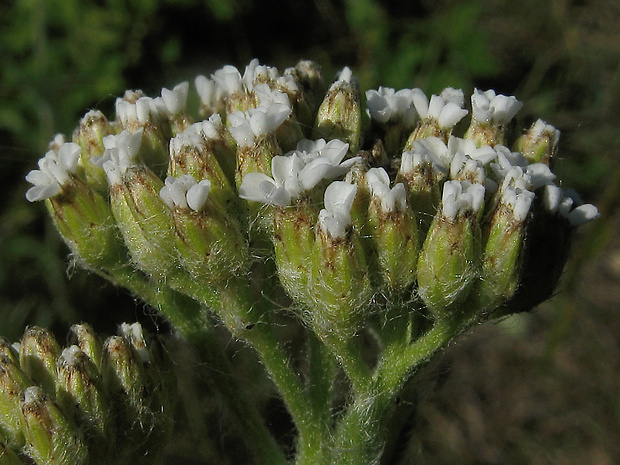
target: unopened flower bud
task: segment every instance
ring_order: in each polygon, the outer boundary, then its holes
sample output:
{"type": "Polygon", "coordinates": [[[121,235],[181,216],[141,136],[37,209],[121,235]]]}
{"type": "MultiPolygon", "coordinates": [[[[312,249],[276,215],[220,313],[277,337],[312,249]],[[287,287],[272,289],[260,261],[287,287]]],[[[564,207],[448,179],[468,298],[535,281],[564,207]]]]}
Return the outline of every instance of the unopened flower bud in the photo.
{"type": "Polygon", "coordinates": [[[141,143],[130,138],[130,145],[107,150],[97,162],[105,169],[110,187],[110,199],[111,209],[125,243],[135,264],[145,272],[159,279],[163,279],[175,263],[176,255],[174,248],[174,224],[170,211],[159,195],[163,183],[154,173],[145,166],[137,164],[135,160],[141,143]]]}
{"type": "Polygon", "coordinates": [[[418,291],[423,300],[437,318],[445,318],[450,316],[448,312],[454,304],[461,302],[466,298],[479,272],[479,261],[480,257],[479,246],[480,239],[476,216],[484,197],[484,187],[480,185],[463,183],[456,181],[448,181],[444,184],[441,209],[435,217],[423,245],[418,262],[418,291]]]}
{"type": "Polygon", "coordinates": [[[515,143],[515,150],[521,152],[530,163],[543,163],[550,166],[557,149],[561,132],[551,125],[547,124],[542,120],[538,119],[527,132],[517,139],[515,143]]]}
{"type": "Polygon", "coordinates": [[[514,294],[519,284],[527,219],[534,196],[533,192],[507,184],[497,194],[500,198],[492,215],[488,228],[481,264],[480,279],[472,294],[477,312],[488,312],[493,310],[510,299],[514,294]]]}
{"type": "Polygon", "coordinates": [[[306,200],[295,202],[293,206],[275,209],[274,218],[273,238],[275,257],[279,278],[284,288],[295,301],[304,305],[311,307],[312,303],[308,289],[311,270],[310,258],[312,254],[315,237],[314,229],[318,216],[318,211],[306,200]]]}
{"type": "Polygon", "coordinates": [[[51,465],[77,465],[87,463],[88,455],[87,447],[82,438],[80,430],[68,420],[64,414],[50,396],[37,386],[31,386],[24,391],[23,400],[21,407],[25,423],[24,432],[26,443],[26,452],[38,463],[43,463],[51,465]]]}
{"type": "Polygon", "coordinates": [[[340,73],[338,78],[330,87],[318,110],[313,132],[313,139],[323,138],[327,140],[339,139],[349,144],[349,150],[353,153],[357,152],[361,143],[361,108],[359,88],[349,68],[345,67],[340,73]]]}
{"type": "Polygon", "coordinates": [[[185,131],[170,140],[170,160],[167,175],[177,177],[188,174],[197,179],[207,179],[216,185],[229,190],[234,181],[236,166],[236,148],[234,140],[224,125],[219,114],[213,114],[206,120],[194,124],[185,131]]]}
{"type": "Polygon", "coordinates": [[[90,325],[82,323],[74,325],[70,328],[70,343],[79,347],[81,351],[85,353],[98,369],[100,370],[102,353],[102,343],[101,341],[90,325]]]}
{"type": "Polygon", "coordinates": [[[89,444],[91,452],[96,455],[106,454],[106,439],[108,443],[112,438],[110,420],[110,406],[96,366],[90,358],[75,344],[63,350],[58,360],[58,373],[56,389],[56,400],[59,406],[68,416],[85,434],[85,440],[89,444]]]}
{"type": "Polygon", "coordinates": [[[135,328],[130,328],[128,337],[114,336],[107,339],[104,345],[102,373],[105,385],[114,409],[116,422],[118,456],[142,463],[150,463],[157,461],[168,439],[171,430],[172,412],[170,408],[171,403],[163,404],[161,395],[162,382],[160,378],[153,376],[153,372],[149,368],[152,363],[148,352],[143,351],[139,352],[135,349],[143,345],[140,336],[135,334],[135,328]],[[146,457],[150,462],[144,462],[146,457]],[[142,359],[145,355],[147,360],[142,359]]]}
{"type": "Polygon", "coordinates": [[[307,103],[309,110],[306,118],[306,112],[300,112],[297,107],[296,112],[300,123],[305,124],[309,127],[314,123],[313,116],[320,104],[326,92],[326,84],[323,77],[320,66],[315,62],[307,60],[301,60],[295,67],[285,70],[284,75],[288,75],[292,76],[297,84],[301,87],[303,94],[303,100],[307,103]]]}
{"type": "Polygon", "coordinates": [[[47,393],[55,393],[56,371],[57,358],[61,355],[61,349],[54,337],[47,329],[35,326],[27,327],[20,344],[20,364],[22,369],[34,382],[42,387],[47,393]]]}
{"type": "Polygon", "coordinates": [[[23,417],[21,413],[20,398],[25,389],[32,385],[33,381],[22,371],[16,358],[16,354],[12,351],[8,342],[2,339],[1,341],[4,354],[0,356],[0,428],[8,445],[15,448],[19,449],[24,445],[23,426],[23,417]]]}

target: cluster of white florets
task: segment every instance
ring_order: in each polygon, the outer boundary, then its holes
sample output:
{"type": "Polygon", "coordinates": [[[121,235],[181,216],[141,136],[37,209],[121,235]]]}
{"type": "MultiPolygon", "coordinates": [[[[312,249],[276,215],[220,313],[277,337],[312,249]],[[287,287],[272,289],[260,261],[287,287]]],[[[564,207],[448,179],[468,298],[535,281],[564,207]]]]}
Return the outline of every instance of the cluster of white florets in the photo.
{"type": "MultiPolygon", "coordinates": [[[[397,161],[399,175],[407,177],[424,165],[430,167],[443,187],[441,210],[450,219],[466,211],[477,211],[486,200],[500,189],[503,203],[514,208],[515,217],[522,220],[527,216],[535,191],[543,189],[544,205],[550,213],[565,216],[573,227],[595,218],[599,212],[591,205],[583,205],[576,195],[553,184],[555,177],[545,163],[529,163],[524,156],[500,144],[478,147],[473,140],[450,136],[447,140],[432,136],[412,141],[411,149],[403,152],[397,161]]],[[[291,72],[279,73],[277,69],[261,65],[254,59],[242,74],[234,66],[225,66],[209,77],[198,76],[194,83],[202,105],[214,109],[223,99],[242,94],[251,95],[255,104],[245,111],[235,111],[226,115],[226,122],[216,113],[170,139],[168,148],[172,156],[188,147],[198,147],[228,131],[240,148],[250,148],[259,139],[274,133],[293,113],[289,96],[300,91],[291,72]]],[[[282,208],[305,196],[323,182],[337,180],[325,192],[325,211],[321,213],[322,225],[337,235],[350,226],[350,215],[345,211],[353,191],[340,180],[361,158],[349,152],[349,145],[337,139],[328,141],[301,139],[295,150],[271,160],[271,173],[253,172],[245,174],[239,188],[240,198],[282,208]]],[[[140,91],[130,92],[116,102],[117,122],[123,131],[103,138],[104,154],[90,161],[104,169],[111,185],[122,183],[125,171],[140,162],[137,155],[143,138],[143,127],[150,121],[167,120],[185,111],[190,84],[184,82],[169,90],[164,88],[158,98],[145,97],[140,91]]],[[[366,92],[368,116],[379,124],[396,123],[410,130],[417,124],[430,121],[441,129],[451,131],[469,112],[464,107],[464,95],[461,90],[449,88],[429,98],[419,89],[396,89],[382,87],[366,92]]],[[[34,185],[27,193],[28,200],[35,201],[56,196],[78,169],[80,147],[73,143],[66,143],[47,153],[39,162],[39,169],[28,174],[27,180],[34,185]]],[[[516,98],[476,89],[471,97],[472,119],[480,123],[504,126],[513,118],[522,105],[516,98]]],[[[177,179],[168,178],[161,195],[169,206],[200,208],[210,189],[204,181],[185,177],[177,179]]],[[[406,189],[402,184],[393,184],[386,170],[373,168],[365,174],[368,189],[386,212],[406,206],[406,189]]],[[[553,145],[557,144],[559,131],[539,119],[529,132],[535,135],[548,134],[553,145]]],[[[336,82],[349,83],[353,78],[350,68],[344,68],[336,82]]]]}

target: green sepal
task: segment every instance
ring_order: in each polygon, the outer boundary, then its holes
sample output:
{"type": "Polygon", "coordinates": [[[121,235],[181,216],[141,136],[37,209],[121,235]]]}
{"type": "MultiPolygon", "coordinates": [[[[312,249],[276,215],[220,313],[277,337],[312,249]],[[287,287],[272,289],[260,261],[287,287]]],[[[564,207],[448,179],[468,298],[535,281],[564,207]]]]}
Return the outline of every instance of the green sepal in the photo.
{"type": "Polygon", "coordinates": [[[435,217],[420,252],[417,269],[418,293],[436,318],[442,319],[451,317],[450,311],[467,297],[479,273],[479,255],[480,241],[478,228],[473,213],[458,215],[454,220],[444,217],[440,211],[435,217]]]}
{"type": "Polygon", "coordinates": [[[61,353],[61,349],[54,337],[47,329],[36,326],[27,327],[20,344],[20,365],[22,369],[33,381],[44,389],[46,393],[53,394],[55,391],[56,373],[56,367],[57,361],[61,353]]]}
{"type": "Polygon", "coordinates": [[[119,245],[119,240],[108,201],[103,196],[81,180],[74,177],[68,185],[64,186],[60,194],[46,200],[45,204],[59,232],[70,249],[86,266],[94,269],[105,268],[112,268],[123,262],[123,252],[119,245]]]}
{"type": "Polygon", "coordinates": [[[312,135],[313,139],[323,138],[326,140],[339,139],[349,144],[349,153],[355,153],[359,150],[361,143],[361,133],[362,119],[359,87],[355,82],[343,80],[337,80],[330,87],[318,110],[312,135]]]}
{"type": "Polygon", "coordinates": [[[310,317],[312,326],[320,338],[332,333],[343,340],[352,336],[359,330],[366,316],[373,294],[364,250],[355,232],[351,231],[347,238],[332,238],[317,226],[316,237],[311,257],[311,280],[309,284],[309,289],[313,303],[310,317]]]}
{"type": "Polygon", "coordinates": [[[119,229],[133,261],[141,270],[159,279],[165,279],[166,275],[176,264],[176,251],[174,245],[174,223],[171,212],[159,195],[163,183],[154,173],[144,166],[137,166],[130,169],[125,173],[123,183],[111,186],[111,207],[119,229]]]}
{"type": "Polygon", "coordinates": [[[312,305],[312,300],[308,288],[311,269],[310,257],[313,252],[313,247],[315,240],[314,226],[318,218],[318,211],[306,200],[302,200],[289,207],[274,209],[274,217],[273,238],[275,259],[281,284],[290,296],[298,303],[305,305],[312,305]]]}
{"type": "Polygon", "coordinates": [[[80,430],[70,422],[52,398],[37,386],[32,386],[26,389],[21,407],[24,418],[24,433],[26,441],[25,451],[36,463],[50,465],[76,465],[88,463],[88,452],[87,447],[82,438],[80,430]]]}
{"type": "Polygon", "coordinates": [[[371,201],[368,212],[367,232],[377,256],[377,260],[381,277],[381,283],[389,293],[400,293],[410,286],[415,280],[418,255],[420,247],[419,242],[417,221],[412,211],[408,208],[404,210],[399,209],[389,212],[384,211],[378,201],[371,201]]]}

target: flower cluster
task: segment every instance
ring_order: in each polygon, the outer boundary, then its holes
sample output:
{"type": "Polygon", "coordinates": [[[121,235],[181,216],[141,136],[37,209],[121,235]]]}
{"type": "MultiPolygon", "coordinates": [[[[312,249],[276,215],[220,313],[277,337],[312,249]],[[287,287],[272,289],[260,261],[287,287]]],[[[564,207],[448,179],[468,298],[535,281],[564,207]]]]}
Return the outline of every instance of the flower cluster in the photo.
{"type": "MultiPolygon", "coordinates": [[[[449,88],[428,97],[421,89],[380,89],[366,91],[365,112],[361,93],[351,69],[345,67],[328,87],[317,64],[305,61],[282,72],[253,60],[242,73],[231,65],[194,80],[201,121],[196,121],[186,109],[190,84],[183,83],[152,98],[131,90],[116,102],[116,117],[110,122],[98,111],[87,112],[69,143],[60,136],[26,179],[34,185],[26,194],[29,201],[43,200],[63,237],[81,264],[130,290],[159,308],[184,335],[197,341],[217,317],[234,336],[252,342],[259,352],[269,338],[253,339],[273,316],[267,306],[291,307],[306,331],[312,331],[341,364],[355,391],[364,389],[364,375],[370,368],[352,348],[355,335],[371,326],[380,348],[395,345],[386,355],[395,357],[408,343],[413,347],[429,327],[455,334],[474,323],[530,309],[550,296],[558,283],[574,228],[598,217],[598,209],[557,184],[552,169],[560,132],[540,119],[512,140],[514,117],[522,105],[515,97],[475,89],[467,106],[463,90],[449,88]],[[181,310],[170,302],[187,302],[193,310],[181,310]]],[[[407,377],[414,362],[403,362],[401,377],[407,377]]],[[[377,371],[391,365],[377,362],[377,371]]],[[[390,392],[398,392],[399,380],[390,392]]]]}
{"type": "Polygon", "coordinates": [[[103,341],[85,324],[74,325],[71,329],[71,345],[62,349],[49,331],[39,327],[27,327],[22,340],[12,345],[4,339],[0,340],[0,375],[2,415],[0,419],[0,430],[2,434],[2,463],[22,463],[17,454],[22,454],[38,464],[72,464],[148,463],[160,456],[172,430],[172,409],[176,393],[172,371],[159,371],[167,362],[156,341],[145,334],[139,323],[129,324],[123,323],[119,329],[119,335],[110,337],[103,341]],[[148,451],[148,458],[145,462],[144,456],[148,451]]]}

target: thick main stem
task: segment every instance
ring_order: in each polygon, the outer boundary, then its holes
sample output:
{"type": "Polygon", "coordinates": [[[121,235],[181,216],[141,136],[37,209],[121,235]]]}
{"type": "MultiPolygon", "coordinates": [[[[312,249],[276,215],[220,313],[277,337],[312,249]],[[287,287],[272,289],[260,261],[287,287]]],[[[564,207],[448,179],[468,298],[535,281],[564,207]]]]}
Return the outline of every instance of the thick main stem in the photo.
{"type": "Polygon", "coordinates": [[[298,432],[297,464],[308,465],[327,463],[327,445],[329,425],[324,422],[324,415],[317,411],[304,390],[300,379],[291,365],[290,358],[275,335],[271,312],[263,310],[265,299],[254,302],[249,288],[246,283],[239,280],[231,280],[223,287],[219,289],[222,300],[222,312],[228,312],[229,316],[223,316],[223,320],[234,321],[241,320],[251,322],[237,335],[244,339],[255,349],[286,405],[298,432]]]}
{"type": "Polygon", "coordinates": [[[460,328],[437,321],[430,330],[414,342],[408,345],[397,342],[390,344],[386,347],[372,379],[365,390],[356,393],[346,414],[339,423],[334,451],[335,455],[334,463],[340,465],[366,465],[379,463],[387,440],[386,434],[389,430],[389,421],[395,398],[403,387],[406,381],[419,366],[449,342],[460,328]]]}

